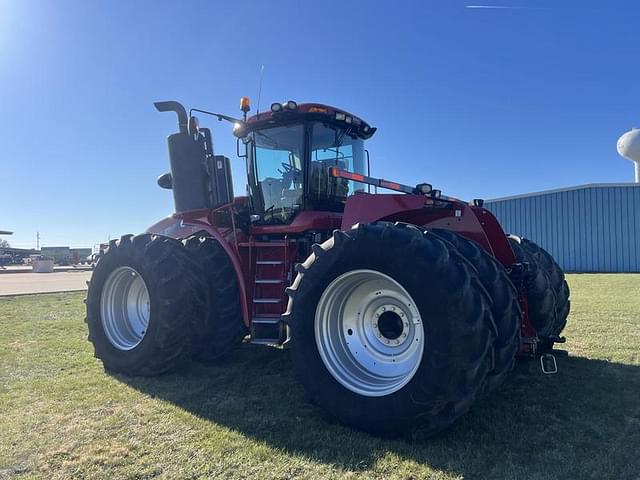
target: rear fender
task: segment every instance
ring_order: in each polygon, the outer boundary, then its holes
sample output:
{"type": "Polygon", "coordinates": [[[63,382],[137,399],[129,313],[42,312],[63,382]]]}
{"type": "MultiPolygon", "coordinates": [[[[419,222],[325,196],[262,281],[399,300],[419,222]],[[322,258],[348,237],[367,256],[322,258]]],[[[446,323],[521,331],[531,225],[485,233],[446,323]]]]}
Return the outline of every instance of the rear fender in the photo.
{"type": "Polygon", "coordinates": [[[243,321],[248,328],[250,321],[250,317],[246,300],[247,296],[246,284],[238,253],[232,245],[218,229],[210,224],[208,216],[209,210],[200,212],[190,212],[186,215],[182,216],[170,216],[153,225],[147,229],[147,233],[162,235],[179,240],[183,240],[196,233],[203,232],[217,240],[223,248],[231,261],[235,271],[240,290],[243,321]]]}

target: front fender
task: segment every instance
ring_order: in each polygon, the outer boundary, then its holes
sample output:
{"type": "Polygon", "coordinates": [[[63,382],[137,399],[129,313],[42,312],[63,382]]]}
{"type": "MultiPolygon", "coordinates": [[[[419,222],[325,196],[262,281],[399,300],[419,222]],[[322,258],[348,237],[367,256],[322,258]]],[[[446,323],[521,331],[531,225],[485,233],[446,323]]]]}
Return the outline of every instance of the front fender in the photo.
{"type": "Polygon", "coordinates": [[[435,200],[425,196],[417,195],[360,194],[349,197],[346,202],[341,229],[346,230],[358,223],[371,223],[377,221],[399,221],[423,227],[441,228],[454,231],[477,242],[493,255],[506,267],[515,263],[515,257],[510,247],[505,234],[498,222],[491,212],[483,208],[471,206],[461,201],[443,201],[435,200]]]}

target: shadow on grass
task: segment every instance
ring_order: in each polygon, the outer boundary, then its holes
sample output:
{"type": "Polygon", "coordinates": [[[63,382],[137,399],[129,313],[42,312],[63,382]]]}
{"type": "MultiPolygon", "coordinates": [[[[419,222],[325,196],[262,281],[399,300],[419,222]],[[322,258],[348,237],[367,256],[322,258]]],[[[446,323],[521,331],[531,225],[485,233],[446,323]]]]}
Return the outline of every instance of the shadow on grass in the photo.
{"type": "Polygon", "coordinates": [[[640,367],[575,357],[559,358],[559,374],[549,376],[541,375],[537,362],[527,361],[520,364],[500,390],[482,400],[450,429],[432,439],[392,440],[373,437],[337,424],[327,417],[317,408],[305,402],[303,391],[293,375],[288,352],[252,346],[245,346],[225,361],[211,366],[195,364],[186,372],[151,379],[117,377],[142,392],[169,401],[194,414],[291,454],[300,455],[350,471],[360,471],[372,468],[378,459],[392,455],[391,462],[413,462],[467,478],[598,478],[633,478],[640,468],[635,448],[640,444],[638,401],[640,393],[640,367]]]}

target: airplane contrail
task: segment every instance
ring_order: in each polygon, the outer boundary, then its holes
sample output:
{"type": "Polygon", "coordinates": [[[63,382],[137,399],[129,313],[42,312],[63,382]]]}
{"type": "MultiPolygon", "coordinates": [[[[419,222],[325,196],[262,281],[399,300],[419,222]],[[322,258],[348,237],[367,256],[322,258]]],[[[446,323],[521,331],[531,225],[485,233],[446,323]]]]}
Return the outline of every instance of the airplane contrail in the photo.
{"type": "Polygon", "coordinates": [[[535,9],[535,8],[523,6],[516,6],[496,5],[465,5],[465,8],[470,9],[511,9],[515,10],[530,9],[535,9]]]}

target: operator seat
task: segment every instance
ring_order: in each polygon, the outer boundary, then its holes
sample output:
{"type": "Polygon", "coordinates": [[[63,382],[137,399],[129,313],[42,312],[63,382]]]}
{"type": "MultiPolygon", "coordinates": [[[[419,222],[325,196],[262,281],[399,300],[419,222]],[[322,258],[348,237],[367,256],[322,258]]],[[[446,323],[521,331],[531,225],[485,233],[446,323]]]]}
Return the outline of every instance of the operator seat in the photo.
{"type": "Polygon", "coordinates": [[[347,166],[346,162],[334,159],[326,160],[312,161],[310,167],[309,184],[309,191],[312,197],[319,199],[325,199],[334,197],[347,199],[349,186],[347,179],[329,176],[329,168],[336,167],[342,170],[346,170],[347,166]]]}

